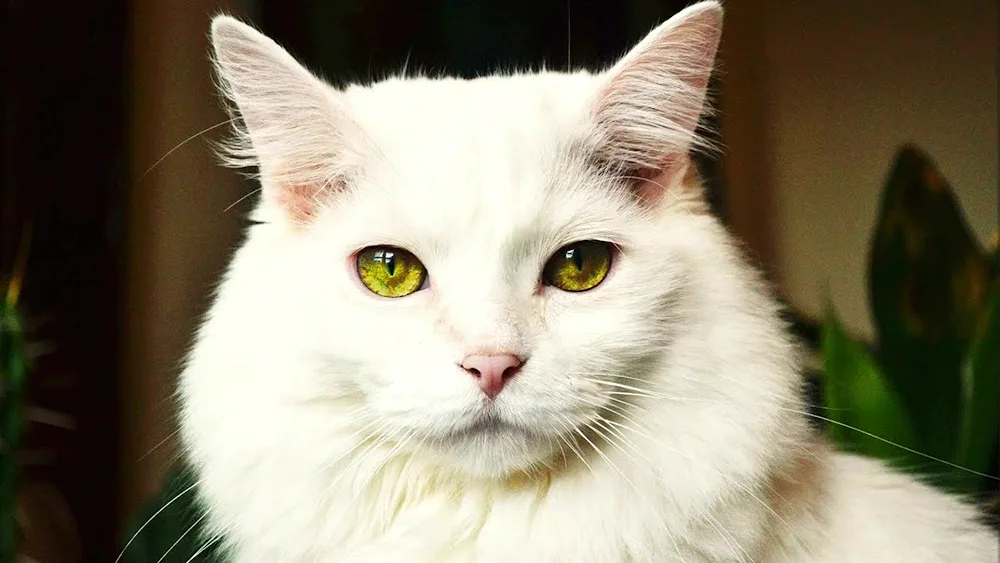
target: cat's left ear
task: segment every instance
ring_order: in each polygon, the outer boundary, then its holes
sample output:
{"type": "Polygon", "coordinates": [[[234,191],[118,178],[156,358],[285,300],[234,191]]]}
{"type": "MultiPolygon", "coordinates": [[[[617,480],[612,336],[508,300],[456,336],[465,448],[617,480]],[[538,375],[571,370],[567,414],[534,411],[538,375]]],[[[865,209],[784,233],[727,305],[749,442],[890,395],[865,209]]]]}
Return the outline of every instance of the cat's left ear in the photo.
{"type": "Polygon", "coordinates": [[[603,86],[599,92],[594,111],[596,121],[598,158],[622,173],[645,178],[660,177],[672,182],[677,180],[689,165],[689,153],[692,148],[698,148],[705,143],[695,132],[706,104],[706,93],[721,35],[723,14],[722,6],[717,1],[707,1],[690,6],[653,30],[613,67],[601,75],[603,86]]]}

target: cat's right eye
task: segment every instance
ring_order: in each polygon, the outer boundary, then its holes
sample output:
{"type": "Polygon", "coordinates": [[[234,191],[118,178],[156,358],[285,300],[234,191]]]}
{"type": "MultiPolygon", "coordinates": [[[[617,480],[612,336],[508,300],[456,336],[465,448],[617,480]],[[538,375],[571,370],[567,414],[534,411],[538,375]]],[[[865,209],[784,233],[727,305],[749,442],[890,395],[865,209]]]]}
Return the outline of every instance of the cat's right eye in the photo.
{"type": "Polygon", "coordinates": [[[404,297],[417,291],[423,287],[427,277],[426,267],[411,253],[401,248],[386,246],[370,246],[358,252],[356,260],[357,273],[362,284],[372,292],[382,297],[395,298],[404,297]]]}

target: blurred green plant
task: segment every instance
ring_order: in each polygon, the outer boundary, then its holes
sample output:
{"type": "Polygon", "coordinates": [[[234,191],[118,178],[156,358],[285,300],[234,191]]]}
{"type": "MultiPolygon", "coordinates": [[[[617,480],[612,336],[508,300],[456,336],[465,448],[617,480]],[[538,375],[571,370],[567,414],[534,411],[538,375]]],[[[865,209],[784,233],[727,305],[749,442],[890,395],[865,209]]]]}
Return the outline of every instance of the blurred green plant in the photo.
{"type": "Polygon", "coordinates": [[[957,493],[980,497],[997,479],[989,474],[996,464],[1000,400],[1000,272],[997,249],[987,254],[966,224],[951,188],[926,153],[908,144],[899,151],[882,194],[881,210],[870,251],[868,279],[870,302],[876,333],[876,352],[871,353],[848,336],[832,307],[828,309],[822,332],[823,394],[831,437],[846,450],[883,459],[901,468],[922,474],[929,482],[957,493]]]}
{"type": "Polygon", "coordinates": [[[18,304],[27,256],[27,229],[21,249],[0,304],[0,563],[13,563],[17,558],[18,541],[20,534],[17,517],[18,487],[18,461],[24,422],[24,405],[28,371],[28,364],[24,338],[23,324],[18,304]]]}

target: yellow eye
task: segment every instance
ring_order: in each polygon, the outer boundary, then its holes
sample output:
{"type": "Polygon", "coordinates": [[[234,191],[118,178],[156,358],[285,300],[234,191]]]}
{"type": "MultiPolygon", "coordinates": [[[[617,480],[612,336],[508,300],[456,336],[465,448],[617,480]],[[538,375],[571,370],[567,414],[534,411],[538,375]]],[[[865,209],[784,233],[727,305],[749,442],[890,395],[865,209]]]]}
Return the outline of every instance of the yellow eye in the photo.
{"type": "Polygon", "coordinates": [[[575,242],[562,248],[551,257],[546,264],[543,273],[543,283],[556,287],[565,291],[576,292],[586,291],[595,287],[604,280],[610,270],[612,253],[610,243],[592,240],[575,242]]]}
{"type": "Polygon", "coordinates": [[[375,294],[385,297],[395,298],[407,296],[419,290],[423,285],[427,275],[425,267],[412,253],[399,248],[384,246],[375,246],[362,249],[357,256],[357,271],[360,279],[365,286],[375,294]]]}

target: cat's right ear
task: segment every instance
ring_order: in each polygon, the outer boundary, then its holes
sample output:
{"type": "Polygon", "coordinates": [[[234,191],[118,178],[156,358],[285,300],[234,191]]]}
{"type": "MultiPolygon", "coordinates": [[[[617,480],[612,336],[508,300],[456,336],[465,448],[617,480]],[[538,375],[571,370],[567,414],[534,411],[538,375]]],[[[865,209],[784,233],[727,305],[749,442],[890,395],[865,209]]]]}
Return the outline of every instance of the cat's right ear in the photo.
{"type": "Polygon", "coordinates": [[[275,42],[253,28],[229,16],[217,16],[212,20],[211,35],[215,64],[223,92],[231,105],[237,137],[224,148],[223,160],[234,167],[257,166],[261,177],[263,209],[279,209],[286,218],[297,224],[307,223],[323,206],[325,199],[345,187],[360,166],[361,155],[352,150],[358,131],[339,102],[335,91],[311,73],[275,42]]]}

